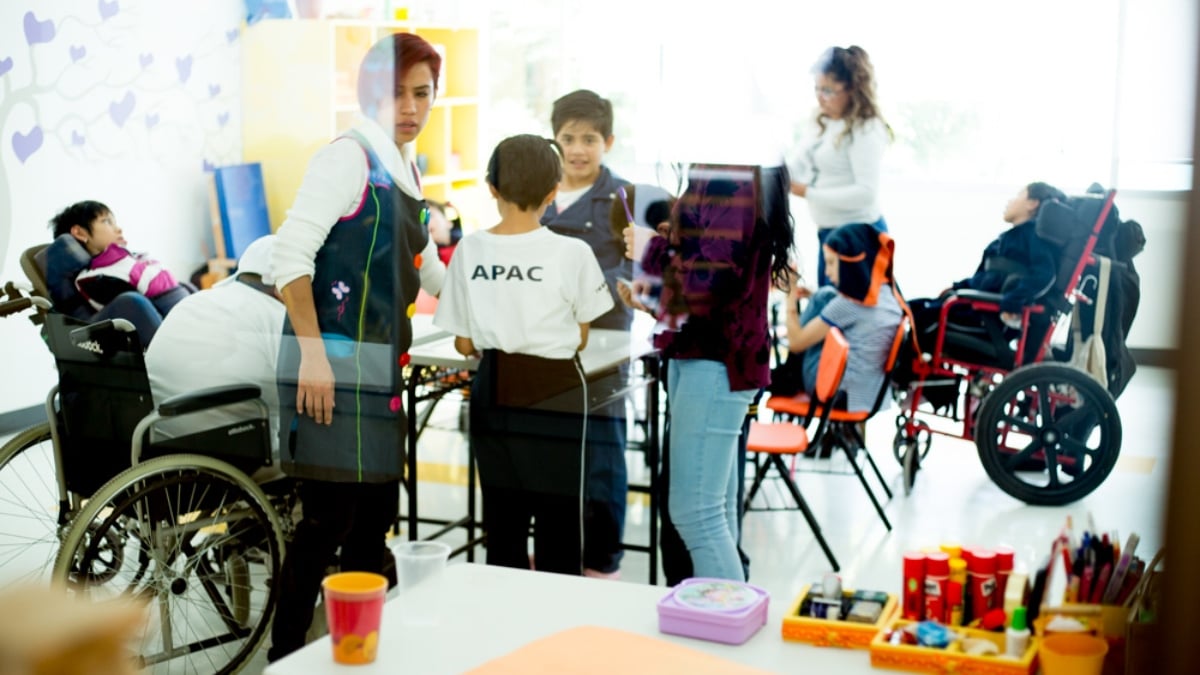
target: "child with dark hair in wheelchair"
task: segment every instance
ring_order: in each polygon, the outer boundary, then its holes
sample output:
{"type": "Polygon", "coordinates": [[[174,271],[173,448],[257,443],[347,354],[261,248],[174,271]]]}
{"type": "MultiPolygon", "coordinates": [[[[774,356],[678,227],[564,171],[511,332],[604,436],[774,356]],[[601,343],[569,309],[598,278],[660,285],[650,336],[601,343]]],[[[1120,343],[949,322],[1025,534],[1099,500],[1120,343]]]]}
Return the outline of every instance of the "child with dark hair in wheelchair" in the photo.
{"type": "MultiPolygon", "coordinates": [[[[1008,330],[1020,330],[1023,309],[1037,303],[1043,295],[1054,287],[1058,262],[1056,248],[1038,236],[1036,229],[1036,217],[1042,205],[1050,201],[1066,201],[1066,195],[1060,190],[1044,182],[1033,182],[1021,188],[1005,207],[1003,220],[1013,226],[1001,234],[986,247],[976,270],[972,276],[955,282],[936,298],[923,298],[910,301],[917,337],[928,336],[928,342],[936,335],[942,307],[950,296],[961,291],[975,291],[1000,294],[1000,320],[1008,330]]],[[[1018,362],[1023,363],[1034,359],[1049,320],[1043,314],[1032,314],[1026,336],[1027,351],[1018,362]]],[[[970,330],[982,329],[983,318],[965,305],[952,309],[948,318],[955,326],[970,330]]]]}

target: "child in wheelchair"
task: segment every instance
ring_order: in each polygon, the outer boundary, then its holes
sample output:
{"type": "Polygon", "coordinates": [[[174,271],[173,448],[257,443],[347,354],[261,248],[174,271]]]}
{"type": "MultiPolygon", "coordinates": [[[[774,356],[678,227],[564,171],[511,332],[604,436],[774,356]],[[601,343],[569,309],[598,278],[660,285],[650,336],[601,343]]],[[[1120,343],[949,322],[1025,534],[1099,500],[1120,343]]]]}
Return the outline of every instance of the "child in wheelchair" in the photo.
{"type": "Polygon", "coordinates": [[[191,294],[191,288],[178,282],[162,264],[143,253],[135,253],[129,250],[121,228],[117,224],[111,209],[101,202],[88,200],[71,204],[50,221],[56,239],[46,251],[46,275],[53,301],[59,311],[83,319],[94,318],[92,313],[103,312],[106,318],[125,318],[134,323],[144,344],[148,344],[161,321],[179,301],[191,294]]]}
{"type": "MultiPolygon", "coordinates": [[[[953,296],[969,291],[999,294],[999,326],[988,324],[993,318],[972,310],[965,304],[953,307],[948,316],[950,329],[978,335],[987,342],[1000,342],[1006,344],[1017,336],[1020,330],[1024,308],[1038,303],[1041,297],[1054,287],[1059,258],[1057,248],[1037,235],[1036,219],[1042,204],[1052,201],[1066,201],[1066,194],[1045,182],[1033,182],[1021,188],[1005,207],[1003,219],[1012,226],[987,245],[974,275],[955,282],[936,298],[915,299],[910,302],[918,340],[930,348],[936,338],[943,304],[953,296]]],[[[1017,364],[1033,361],[1049,323],[1046,314],[1034,313],[1026,334],[1026,349],[1017,364]]],[[[993,360],[985,347],[965,356],[986,362],[993,360]]]]}

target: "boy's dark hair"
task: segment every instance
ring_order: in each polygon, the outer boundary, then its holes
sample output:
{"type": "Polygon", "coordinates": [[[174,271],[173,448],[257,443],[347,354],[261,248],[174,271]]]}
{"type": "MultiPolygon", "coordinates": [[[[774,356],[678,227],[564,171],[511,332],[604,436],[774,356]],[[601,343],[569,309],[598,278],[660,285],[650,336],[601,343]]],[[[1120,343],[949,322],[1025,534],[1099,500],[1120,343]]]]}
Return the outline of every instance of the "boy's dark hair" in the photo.
{"type": "Polygon", "coordinates": [[[578,121],[587,122],[606,139],[612,135],[613,121],[613,112],[611,102],[590,90],[580,89],[565,95],[556,100],[553,105],[551,119],[552,129],[555,137],[567,122],[578,121]]]}
{"type": "Polygon", "coordinates": [[[90,234],[93,221],[105,213],[111,213],[111,209],[101,202],[90,200],[86,200],[70,205],[51,219],[50,224],[56,238],[70,232],[73,226],[78,225],[82,227],[90,234]]]}
{"type": "Polygon", "coordinates": [[[359,69],[357,93],[361,110],[370,116],[381,98],[388,96],[394,97],[400,81],[413,65],[423,62],[428,64],[432,73],[433,86],[436,91],[442,60],[440,54],[424,39],[412,33],[397,33],[382,38],[373,45],[364,57],[359,69]]]}
{"type": "Polygon", "coordinates": [[[531,134],[523,134],[507,138],[500,142],[493,152],[487,167],[487,181],[505,201],[515,204],[524,211],[537,210],[562,178],[562,160],[557,145],[551,140],[531,134]]]}
{"type": "Polygon", "coordinates": [[[1039,206],[1049,201],[1066,201],[1067,197],[1062,191],[1044,182],[1033,182],[1026,186],[1027,195],[1028,199],[1039,201],[1039,206]]]}

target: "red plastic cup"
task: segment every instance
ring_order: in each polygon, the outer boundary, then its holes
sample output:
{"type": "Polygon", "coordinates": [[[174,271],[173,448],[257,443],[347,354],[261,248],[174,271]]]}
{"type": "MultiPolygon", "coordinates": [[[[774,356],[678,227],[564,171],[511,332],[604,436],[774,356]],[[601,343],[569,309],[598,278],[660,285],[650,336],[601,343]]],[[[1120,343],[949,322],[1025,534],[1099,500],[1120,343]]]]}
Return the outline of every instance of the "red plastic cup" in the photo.
{"type": "Polygon", "coordinates": [[[377,654],[382,613],[387,587],[387,579],[382,575],[365,572],[346,572],[329,575],[322,581],[327,619],[332,641],[334,662],[345,664],[365,664],[374,662],[377,654]]]}

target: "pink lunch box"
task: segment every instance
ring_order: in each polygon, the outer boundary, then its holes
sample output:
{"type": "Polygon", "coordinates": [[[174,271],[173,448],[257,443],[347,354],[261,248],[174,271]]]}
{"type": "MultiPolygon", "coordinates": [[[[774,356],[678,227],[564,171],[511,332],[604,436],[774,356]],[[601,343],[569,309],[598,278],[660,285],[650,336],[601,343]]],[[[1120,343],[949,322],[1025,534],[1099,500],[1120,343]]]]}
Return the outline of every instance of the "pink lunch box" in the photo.
{"type": "Polygon", "coordinates": [[[747,583],[711,578],[694,578],[685,580],[673,588],[657,604],[660,632],[730,644],[743,644],[767,622],[769,595],[765,590],[747,583]]]}

